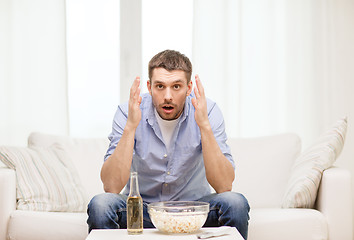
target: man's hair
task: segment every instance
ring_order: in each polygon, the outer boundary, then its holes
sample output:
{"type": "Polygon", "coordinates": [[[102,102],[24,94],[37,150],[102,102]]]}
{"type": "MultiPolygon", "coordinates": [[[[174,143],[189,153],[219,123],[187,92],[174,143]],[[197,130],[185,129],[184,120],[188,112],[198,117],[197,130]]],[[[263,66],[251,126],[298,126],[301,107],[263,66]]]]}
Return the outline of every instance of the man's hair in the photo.
{"type": "Polygon", "coordinates": [[[148,66],[148,70],[150,82],[152,77],[153,71],[156,68],[163,68],[169,71],[177,70],[181,70],[185,72],[187,80],[187,84],[189,83],[191,79],[192,69],[192,65],[189,59],[185,55],[180,53],[180,52],[173,50],[165,50],[155,55],[150,61],[148,66]]]}

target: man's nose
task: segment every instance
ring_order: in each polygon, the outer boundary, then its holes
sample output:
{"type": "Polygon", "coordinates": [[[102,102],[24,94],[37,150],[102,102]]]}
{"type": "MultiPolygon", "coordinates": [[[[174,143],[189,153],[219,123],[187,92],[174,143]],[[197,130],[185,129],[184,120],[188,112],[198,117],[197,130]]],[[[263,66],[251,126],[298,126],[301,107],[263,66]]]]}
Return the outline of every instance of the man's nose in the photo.
{"type": "Polygon", "coordinates": [[[165,93],[165,97],[164,95],[165,100],[171,101],[172,99],[172,93],[170,88],[166,88],[165,93]]]}

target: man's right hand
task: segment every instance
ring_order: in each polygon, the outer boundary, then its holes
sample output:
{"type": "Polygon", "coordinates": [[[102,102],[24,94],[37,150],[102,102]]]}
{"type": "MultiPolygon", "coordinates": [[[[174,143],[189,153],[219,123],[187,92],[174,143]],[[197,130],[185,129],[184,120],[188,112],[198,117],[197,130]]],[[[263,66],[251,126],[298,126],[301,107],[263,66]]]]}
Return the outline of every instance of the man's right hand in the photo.
{"type": "Polygon", "coordinates": [[[134,144],[134,138],[136,129],[141,119],[141,113],[140,106],[142,99],[140,95],[140,90],[139,86],[140,82],[140,78],[136,77],[134,81],[130,90],[130,95],[128,105],[128,118],[122,135],[112,155],[107,158],[102,167],[101,172],[101,177],[105,191],[113,193],[119,193],[127,183],[129,179],[131,165],[132,161],[134,144]]]}
{"type": "Polygon", "coordinates": [[[140,77],[136,77],[134,81],[130,90],[130,94],[128,106],[129,106],[128,113],[128,117],[126,125],[126,127],[133,129],[136,129],[141,119],[141,113],[140,106],[142,99],[140,95],[140,77]]]}

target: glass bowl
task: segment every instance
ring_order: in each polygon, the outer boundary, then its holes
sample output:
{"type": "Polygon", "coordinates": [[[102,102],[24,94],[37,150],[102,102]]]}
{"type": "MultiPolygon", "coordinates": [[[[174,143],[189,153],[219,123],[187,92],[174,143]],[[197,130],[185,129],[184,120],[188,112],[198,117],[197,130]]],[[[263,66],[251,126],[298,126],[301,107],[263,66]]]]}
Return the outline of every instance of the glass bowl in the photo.
{"type": "Polygon", "coordinates": [[[166,201],[164,202],[160,202],[150,203],[148,206],[148,212],[154,226],[160,231],[166,233],[191,233],[199,230],[204,224],[207,218],[209,211],[209,203],[197,201],[166,201]]]}

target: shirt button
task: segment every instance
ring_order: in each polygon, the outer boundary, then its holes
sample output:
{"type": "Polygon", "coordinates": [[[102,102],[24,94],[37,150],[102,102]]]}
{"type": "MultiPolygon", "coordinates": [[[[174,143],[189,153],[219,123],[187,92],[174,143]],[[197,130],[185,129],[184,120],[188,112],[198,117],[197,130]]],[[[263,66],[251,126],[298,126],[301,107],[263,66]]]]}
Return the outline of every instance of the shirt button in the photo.
{"type": "Polygon", "coordinates": [[[168,157],[167,156],[167,154],[164,154],[164,158],[168,157]]]}
{"type": "Polygon", "coordinates": [[[170,172],[168,170],[167,175],[170,175],[170,172]]]}

